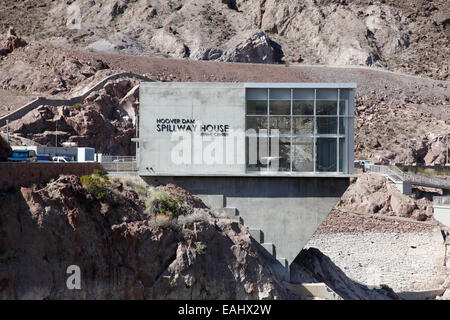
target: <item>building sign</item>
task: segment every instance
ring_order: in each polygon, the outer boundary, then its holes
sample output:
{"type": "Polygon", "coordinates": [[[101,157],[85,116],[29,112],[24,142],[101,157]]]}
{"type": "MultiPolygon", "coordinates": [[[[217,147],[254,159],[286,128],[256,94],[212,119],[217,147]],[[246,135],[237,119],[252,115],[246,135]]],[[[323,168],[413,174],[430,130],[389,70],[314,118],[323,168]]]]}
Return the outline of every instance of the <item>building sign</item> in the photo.
{"type": "Polygon", "coordinates": [[[200,135],[205,136],[228,136],[230,129],[230,125],[226,124],[209,124],[197,123],[195,119],[177,118],[157,118],[156,121],[156,132],[167,132],[171,133],[176,132],[200,132],[200,135]]]}

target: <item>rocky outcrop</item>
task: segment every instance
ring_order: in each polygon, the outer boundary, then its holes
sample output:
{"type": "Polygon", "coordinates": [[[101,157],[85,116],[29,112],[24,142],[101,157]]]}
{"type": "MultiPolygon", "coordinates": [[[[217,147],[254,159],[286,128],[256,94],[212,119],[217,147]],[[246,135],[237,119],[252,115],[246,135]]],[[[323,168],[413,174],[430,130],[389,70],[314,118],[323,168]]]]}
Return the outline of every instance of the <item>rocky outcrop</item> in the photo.
{"type": "Polygon", "coordinates": [[[375,173],[364,173],[355,181],[354,181],[343,195],[336,208],[342,210],[346,210],[360,213],[385,215],[414,218],[421,221],[431,219],[433,215],[433,209],[432,196],[438,194],[438,191],[426,190],[422,188],[414,189],[414,194],[410,196],[403,195],[396,187],[395,184],[389,181],[384,177],[375,173]]]}
{"type": "Polygon", "coordinates": [[[229,42],[225,45],[226,51],[219,48],[200,48],[196,51],[192,53],[190,57],[197,60],[212,60],[230,62],[262,63],[275,63],[275,52],[267,35],[262,31],[249,31],[238,35],[229,40],[229,42]]]}
{"type": "Polygon", "coordinates": [[[238,35],[230,40],[226,45],[229,49],[221,56],[220,61],[236,62],[259,63],[274,63],[275,59],[274,48],[271,46],[270,41],[266,34],[262,31],[250,31],[239,35],[238,35]]]}
{"type": "Polygon", "coordinates": [[[14,28],[10,27],[6,39],[0,43],[0,57],[5,56],[14,51],[15,49],[23,47],[27,45],[27,42],[23,39],[17,36],[15,31],[14,28]]]}
{"type": "MultiPolygon", "coordinates": [[[[84,184],[96,182],[85,178],[83,185],[76,176],[62,176],[57,180],[35,188],[24,188],[0,196],[0,298],[5,299],[277,299],[287,297],[286,293],[262,261],[245,228],[240,224],[227,219],[215,219],[206,208],[190,208],[188,213],[177,218],[169,213],[152,216],[143,215],[145,204],[130,187],[117,181],[111,181],[105,196],[84,184]],[[68,277],[67,268],[73,264],[81,269],[81,290],[68,290],[66,283],[68,277]]],[[[181,203],[190,198],[189,194],[182,192],[181,203]]],[[[194,205],[197,200],[191,199],[189,204],[194,205]]],[[[150,195],[155,191],[146,190],[150,195]]],[[[174,190],[179,195],[181,190],[174,190]]]]}
{"type": "Polygon", "coordinates": [[[182,41],[179,40],[174,34],[170,32],[170,28],[166,29],[161,29],[156,32],[150,41],[150,45],[158,52],[178,58],[182,58],[189,54],[189,51],[182,41]]]}
{"type": "Polygon", "coordinates": [[[131,142],[131,138],[135,136],[135,124],[139,101],[139,88],[136,80],[128,79],[119,79],[112,81],[108,81],[101,90],[92,92],[82,103],[78,103],[71,106],[53,106],[43,105],[31,111],[19,120],[11,122],[10,126],[11,132],[22,137],[31,139],[37,143],[43,145],[54,146],[57,133],[59,144],[66,142],[77,142],[79,146],[88,146],[96,148],[96,152],[112,154],[135,155],[135,148],[131,142]]]}

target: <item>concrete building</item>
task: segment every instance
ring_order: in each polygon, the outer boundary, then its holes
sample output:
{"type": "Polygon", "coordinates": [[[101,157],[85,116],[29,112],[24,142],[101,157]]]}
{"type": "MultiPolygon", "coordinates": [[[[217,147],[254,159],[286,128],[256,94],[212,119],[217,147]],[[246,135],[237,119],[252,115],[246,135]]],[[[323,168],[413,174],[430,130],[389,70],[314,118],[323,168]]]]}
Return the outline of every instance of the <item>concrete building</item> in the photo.
{"type": "Polygon", "coordinates": [[[243,222],[266,254],[274,258],[274,268],[289,279],[289,266],[347,188],[353,172],[354,127],[354,83],[142,83],[140,89],[138,173],[151,185],[174,183],[201,197],[207,205],[243,222]]]}

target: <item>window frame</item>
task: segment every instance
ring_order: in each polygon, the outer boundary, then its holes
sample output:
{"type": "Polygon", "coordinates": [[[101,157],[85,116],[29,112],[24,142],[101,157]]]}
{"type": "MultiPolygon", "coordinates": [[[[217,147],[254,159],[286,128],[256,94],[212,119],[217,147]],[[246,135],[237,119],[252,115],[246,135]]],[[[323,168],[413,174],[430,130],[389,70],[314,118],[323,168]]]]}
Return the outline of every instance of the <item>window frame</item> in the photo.
{"type": "MultiPolygon", "coordinates": [[[[337,106],[335,115],[317,115],[317,91],[324,88],[305,88],[313,91],[313,100],[299,99],[294,99],[294,90],[304,88],[276,88],[266,87],[267,93],[266,97],[267,103],[267,115],[251,115],[247,114],[247,101],[252,100],[263,100],[261,99],[248,99],[247,91],[255,88],[246,88],[245,115],[245,121],[246,137],[254,136],[259,137],[272,137],[289,138],[290,144],[289,152],[290,166],[290,173],[312,173],[316,174],[327,173],[332,173],[343,174],[348,173],[348,162],[349,131],[350,120],[354,119],[350,112],[350,105],[352,97],[350,93],[341,102],[341,90],[353,90],[349,88],[325,88],[330,89],[337,90],[336,102],[337,106]],[[294,160],[292,155],[293,149],[292,143],[295,138],[312,138],[313,145],[312,152],[313,171],[293,171],[293,164],[294,160]],[[335,138],[336,142],[336,171],[317,171],[317,139],[321,138],[335,138]],[[290,89],[290,115],[270,115],[270,102],[271,102],[270,90],[290,89]],[[290,134],[286,134],[272,135],[270,129],[270,117],[290,117],[290,134]],[[247,133],[248,125],[247,121],[249,117],[266,117],[266,134],[259,134],[261,133],[251,134],[247,133]],[[317,119],[331,117],[336,118],[336,133],[318,133],[317,119]],[[313,118],[312,133],[294,133],[294,118],[313,118]],[[302,101],[313,101],[313,115],[309,114],[301,115],[293,114],[294,104],[295,100],[302,101]],[[344,139],[342,161],[340,161],[340,139],[344,139]],[[343,133],[340,132],[341,120],[344,127],[343,133]],[[345,111],[341,114],[341,107],[345,111]],[[347,104],[342,107],[341,103],[347,104]]],[[[248,139],[246,139],[246,159],[248,159],[248,153],[249,147],[247,143],[248,139]]],[[[246,172],[256,172],[253,170],[248,170],[249,163],[246,163],[246,172]]],[[[269,162],[266,168],[269,172],[269,162]]],[[[275,100],[288,100],[286,99],[272,99],[275,100]]],[[[266,139],[269,145],[270,139],[266,139]]],[[[287,171],[276,171],[281,173],[287,171]]],[[[319,99],[322,100],[331,100],[329,99],[319,99]]],[[[268,145],[267,150],[271,147],[268,145]]]]}

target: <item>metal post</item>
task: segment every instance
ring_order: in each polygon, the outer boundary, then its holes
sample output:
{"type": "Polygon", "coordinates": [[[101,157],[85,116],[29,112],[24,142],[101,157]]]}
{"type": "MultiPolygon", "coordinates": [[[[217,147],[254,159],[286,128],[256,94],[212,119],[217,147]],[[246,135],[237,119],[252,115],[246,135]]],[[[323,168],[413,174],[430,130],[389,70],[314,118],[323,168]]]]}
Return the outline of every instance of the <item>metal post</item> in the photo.
{"type": "Polygon", "coordinates": [[[448,134],[447,132],[446,139],[446,165],[448,165],[448,134]]]}
{"type": "Polygon", "coordinates": [[[6,128],[7,142],[9,145],[9,120],[6,120],[6,128]]]}
{"type": "Polygon", "coordinates": [[[56,123],[56,133],[55,131],[56,135],[56,139],[55,146],[56,148],[58,144],[58,133],[57,124],[57,120],[56,123]]]}

